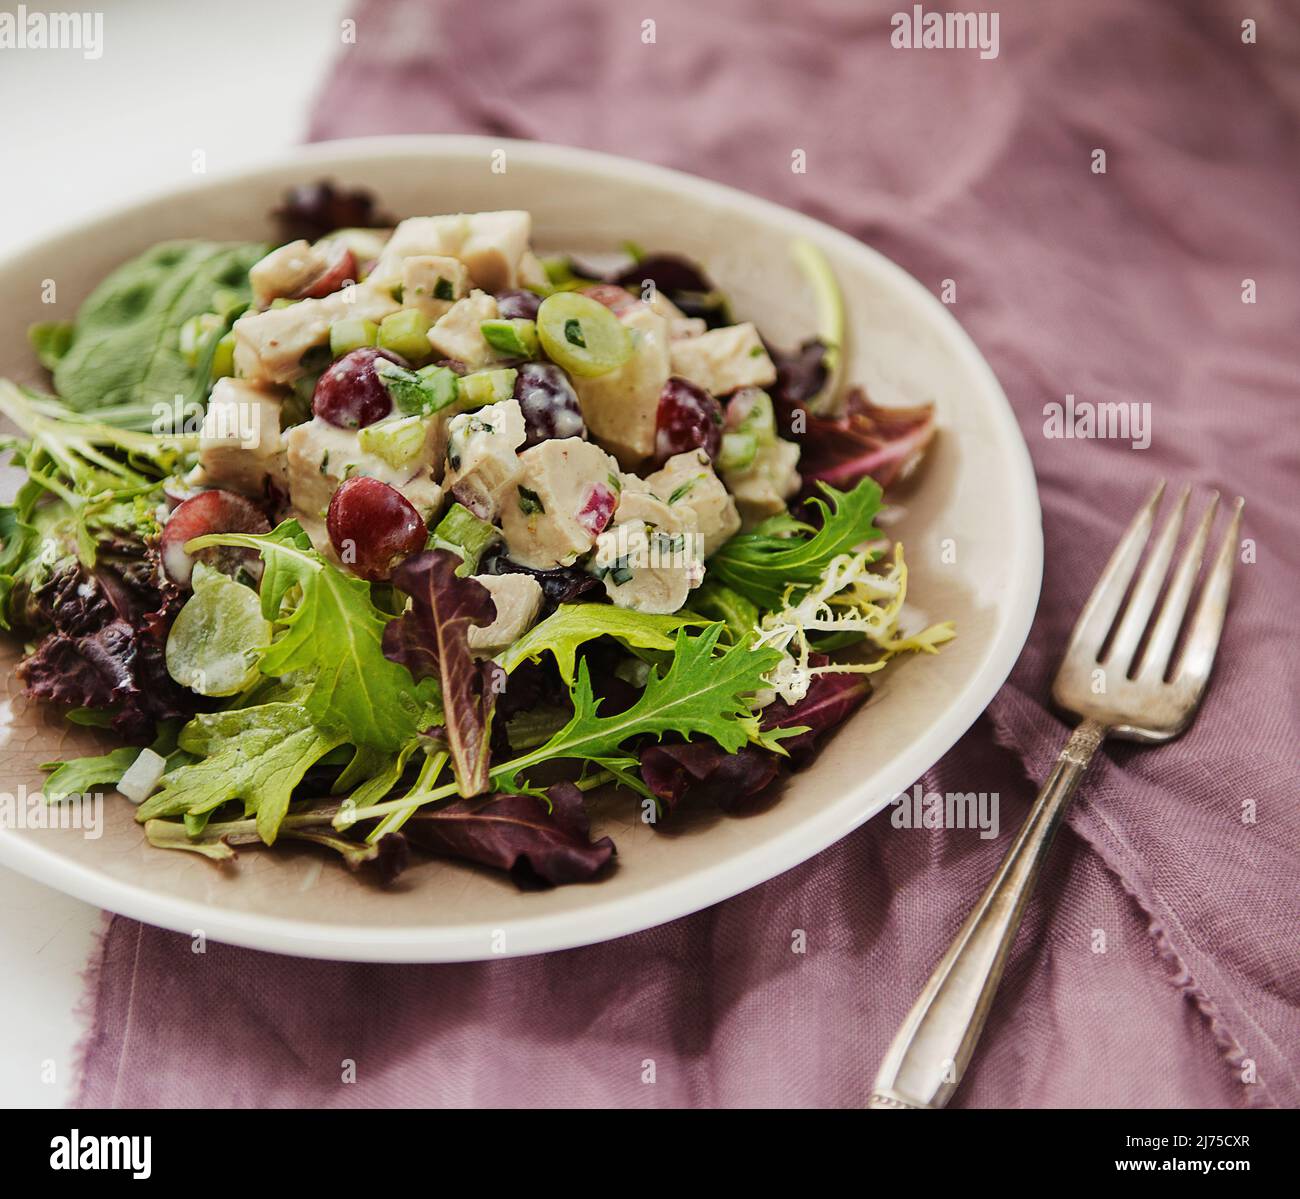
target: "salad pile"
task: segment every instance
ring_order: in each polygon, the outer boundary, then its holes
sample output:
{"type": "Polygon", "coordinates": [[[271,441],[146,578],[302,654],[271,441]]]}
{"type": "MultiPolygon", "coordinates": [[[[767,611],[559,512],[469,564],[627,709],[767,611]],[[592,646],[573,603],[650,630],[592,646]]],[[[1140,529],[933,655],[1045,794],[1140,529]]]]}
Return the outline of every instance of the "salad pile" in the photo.
{"type": "Polygon", "coordinates": [[[830,268],[810,245],[792,247],[808,274],[820,337],[783,351],[731,316],[725,299],[695,264],[631,247],[615,272],[533,255],[529,213],[508,211],[385,220],[366,195],[319,184],[293,192],[281,211],[284,245],[167,242],[115,270],[85,302],[73,323],[34,326],[30,340],[53,379],[50,395],[0,381],[0,409],[20,432],[0,442],[27,477],[0,517],[0,625],[25,645],[20,675],[30,696],[59,706],[69,721],[111,730],[120,748],[47,767],[49,800],[112,785],[133,802],[150,843],[227,861],[244,846],[310,842],[391,880],[417,851],[465,859],[537,887],[591,879],[609,867],[614,844],[591,836],[583,793],[617,787],[657,827],[688,801],[742,811],[765,797],[868,697],[870,676],[901,650],[932,652],[954,634],[950,624],[900,632],[908,575],[903,551],[876,528],[883,490],[917,462],[935,431],[931,408],[880,409],[840,381],[841,306],[830,268]]]}

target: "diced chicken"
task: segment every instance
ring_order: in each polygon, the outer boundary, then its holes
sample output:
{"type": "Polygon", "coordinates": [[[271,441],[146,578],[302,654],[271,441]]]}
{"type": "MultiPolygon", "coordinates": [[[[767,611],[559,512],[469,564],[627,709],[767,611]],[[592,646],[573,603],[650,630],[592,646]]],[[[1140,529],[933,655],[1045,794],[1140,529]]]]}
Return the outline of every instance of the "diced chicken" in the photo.
{"type": "Polygon", "coordinates": [[[672,372],[685,378],[717,396],[727,395],[744,386],[767,386],[776,380],[776,370],[753,324],[747,323],[715,329],[693,336],[675,340],[671,347],[672,372]]]}
{"type": "Polygon", "coordinates": [[[520,403],[511,399],[452,417],[447,426],[447,473],[444,486],[455,498],[482,518],[494,522],[503,502],[523,470],[516,452],[527,436],[520,403]]]}
{"type": "Polygon", "coordinates": [[[538,291],[545,293],[549,290],[550,284],[545,268],[539,258],[529,249],[520,258],[517,283],[518,287],[538,291]]]}
{"type": "Polygon", "coordinates": [[[471,626],[468,632],[468,642],[471,650],[489,656],[506,648],[526,632],[536,620],[543,598],[542,588],[534,578],[521,572],[496,575],[476,575],[472,577],[490,591],[496,607],[496,618],[488,626],[471,626]]]}
{"type": "Polygon", "coordinates": [[[707,330],[707,323],[701,318],[687,316],[681,309],[659,290],[655,289],[647,301],[650,307],[669,322],[669,336],[672,341],[682,338],[698,336],[707,330]]]}
{"type": "Polygon", "coordinates": [[[518,286],[521,261],[528,251],[531,234],[531,215],[525,211],[514,210],[472,214],[469,218],[469,234],[456,255],[466,265],[475,284],[488,291],[497,291],[518,286]]]}
{"type": "Polygon", "coordinates": [[[275,393],[254,383],[227,377],[217,381],[212,390],[199,438],[199,460],[202,484],[229,489],[253,497],[264,497],[268,492],[268,485],[281,492],[287,490],[288,474],[286,447],[281,435],[281,400],[275,393]]]}
{"type": "Polygon", "coordinates": [[[336,321],[355,317],[378,322],[400,307],[389,292],[368,283],[350,286],[319,299],[304,299],[284,307],[244,315],[234,323],[236,371],[240,376],[288,384],[305,373],[301,359],[308,350],[328,344],[330,325],[336,321]]]}
{"type": "Polygon", "coordinates": [[[572,381],[578,395],[584,418],[592,435],[615,454],[623,466],[630,469],[654,452],[660,395],[671,373],[668,321],[646,305],[638,303],[629,307],[619,318],[634,336],[634,350],[630,359],[616,370],[591,378],[574,377],[572,381]]]}
{"type": "Polygon", "coordinates": [[[511,559],[537,570],[569,565],[592,548],[613,507],[613,480],[617,480],[617,463],[596,444],[578,438],[549,439],[519,454],[521,472],[514,485],[515,494],[506,496],[499,512],[511,559]]]}
{"type": "Polygon", "coordinates": [[[696,449],[672,456],[662,469],[648,476],[645,481],[651,491],[672,510],[690,511],[702,540],[702,552],[707,558],[740,529],[741,521],[734,500],[715,473],[710,459],[702,450],[696,449]]]}
{"type": "Polygon", "coordinates": [[[404,259],[401,268],[402,301],[403,307],[416,308],[431,321],[437,321],[459,300],[465,297],[469,289],[469,274],[464,264],[455,258],[432,255],[416,255],[404,259]]]}
{"type": "Polygon", "coordinates": [[[329,268],[329,255],[305,240],[298,240],[277,248],[251,267],[249,276],[254,302],[259,309],[264,308],[275,298],[295,295],[329,268]]]}
{"type": "Polygon", "coordinates": [[[761,444],[752,462],[742,470],[722,472],[726,485],[731,492],[747,529],[767,517],[785,510],[788,499],[800,489],[801,478],[797,470],[800,448],[797,444],[777,437],[771,443],[761,444]]]}
{"type": "Polygon", "coordinates": [[[702,543],[693,512],[686,508],[673,509],[649,492],[623,490],[614,525],[598,536],[594,565],[612,602],[621,607],[652,614],[675,613],[685,604],[690,590],[699,585],[704,576],[702,543]]]}
{"type": "Polygon", "coordinates": [[[441,505],[442,490],[434,478],[433,464],[437,448],[437,422],[430,422],[429,441],[423,454],[404,466],[394,467],[377,455],[365,452],[360,447],[358,430],[339,428],[316,417],[289,430],[286,436],[290,500],[317,550],[332,555],[324,525],[325,513],[333,494],[345,479],[358,475],[372,476],[392,486],[407,498],[427,522],[435,516],[441,505]]]}
{"type": "Polygon", "coordinates": [[[495,352],[482,335],[481,322],[498,318],[499,310],[495,299],[483,291],[473,290],[469,296],[456,302],[429,330],[428,339],[434,351],[443,357],[460,361],[471,371],[483,369],[496,360],[495,352]]]}
{"type": "Polygon", "coordinates": [[[523,211],[490,212],[411,218],[398,225],[370,277],[380,283],[395,284],[400,280],[402,260],[415,255],[449,256],[459,259],[468,268],[473,284],[488,291],[497,291],[518,286],[522,261],[529,248],[531,215],[523,211]]]}

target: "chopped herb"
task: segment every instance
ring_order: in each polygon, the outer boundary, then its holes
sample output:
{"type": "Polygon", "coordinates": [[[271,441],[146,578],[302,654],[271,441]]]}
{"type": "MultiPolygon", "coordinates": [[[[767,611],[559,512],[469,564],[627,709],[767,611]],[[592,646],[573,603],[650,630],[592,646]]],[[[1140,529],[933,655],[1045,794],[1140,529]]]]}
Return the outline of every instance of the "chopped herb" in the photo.
{"type": "Polygon", "coordinates": [[[586,349],[586,342],[582,330],[580,321],[576,318],[569,318],[564,325],[564,339],[571,344],[586,349]]]}
{"type": "Polygon", "coordinates": [[[451,280],[440,276],[435,284],[433,293],[435,299],[445,301],[454,301],[454,288],[451,280]]]}
{"type": "Polygon", "coordinates": [[[614,472],[607,473],[607,479],[610,486],[616,494],[621,494],[623,487],[621,480],[614,472]]]}
{"type": "Polygon", "coordinates": [[[750,350],[749,355],[751,357],[757,357],[762,356],[765,352],[764,348],[761,346],[755,346],[750,350]]]}
{"type": "Polygon", "coordinates": [[[628,557],[624,556],[616,560],[609,568],[606,573],[611,582],[616,586],[620,586],[630,581],[633,576],[633,572],[628,563],[628,557]]]}
{"type": "Polygon", "coordinates": [[[322,475],[326,474],[330,456],[330,452],[326,450],[323,455],[320,464],[319,471],[322,475]]]}
{"type": "Polygon", "coordinates": [[[680,500],[691,491],[698,477],[686,481],[673,490],[669,497],[667,502],[669,506],[673,505],[680,500]]]}
{"type": "Polygon", "coordinates": [[[517,490],[520,510],[526,515],[545,514],[545,508],[537,493],[519,484],[517,490]]]}

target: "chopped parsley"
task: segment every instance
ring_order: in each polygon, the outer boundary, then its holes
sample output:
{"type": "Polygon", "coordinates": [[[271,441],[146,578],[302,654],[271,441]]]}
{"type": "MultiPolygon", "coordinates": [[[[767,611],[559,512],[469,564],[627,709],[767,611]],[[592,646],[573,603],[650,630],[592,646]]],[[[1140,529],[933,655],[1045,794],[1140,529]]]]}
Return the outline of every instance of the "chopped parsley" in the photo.
{"type": "Polygon", "coordinates": [[[526,515],[545,514],[545,508],[537,493],[519,484],[516,489],[518,494],[519,509],[526,515]]]}

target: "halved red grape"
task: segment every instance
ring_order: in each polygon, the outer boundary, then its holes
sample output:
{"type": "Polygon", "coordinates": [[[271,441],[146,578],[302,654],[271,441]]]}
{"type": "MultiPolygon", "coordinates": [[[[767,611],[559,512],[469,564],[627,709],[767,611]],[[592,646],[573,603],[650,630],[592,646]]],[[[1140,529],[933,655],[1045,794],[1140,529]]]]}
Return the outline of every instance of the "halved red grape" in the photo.
{"type": "Polygon", "coordinates": [[[397,561],[423,549],[427,539],[427,527],[412,504],[396,489],[373,477],[357,476],[343,482],[333,495],[327,511],[327,529],[331,542],[341,561],[359,576],[371,581],[386,579],[397,561]]]}
{"type": "Polygon", "coordinates": [[[525,422],[526,436],[524,449],[549,439],[586,436],[586,429],[577,395],[563,370],[550,363],[524,363],[519,366],[514,388],[514,398],[519,402],[525,422]]]}
{"type": "Polygon", "coordinates": [[[721,445],[723,414],[718,400],[698,386],[682,378],[674,376],[667,381],[661,393],[657,415],[656,464],[661,465],[674,455],[698,448],[703,449],[711,459],[716,457],[721,445]]]}
{"type": "Polygon", "coordinates": [[[602,483],[596,483],[590,490],[576,517],[578,523],[588,530],[594,538],[604,531],[612,518],[618,503],[617,495],[612,488],[602,483]]]}
{"type": "Polygon", "coordinates": [[[164,569],[171,579],[182,586],[190,585],[195,558],[234,577],[241,569],[254,578],[260,578],[262,562],[256,551],[234,547],[208,547],[191,556],[182,547],[192,539],[211,533],[267,533],[271,528],[264,514],[244,497],[225,490],[211,490],[199,493],[181,502],[170,515],[163,528],[160,540],[160,552],[164,569]]]}
{"type": "Polygon", "coordinates": [[[375,363],[382,358],[401,363],[397,355],[370,347],[364,347],[350,352],[329,366],[320,377],[314,390],[312,403],[313,413],[329,423],[342,428],[355,429],[373,424],[388,415],[392,408],[392,400],[387,388],[377,372],[375,363]]]}
{"type": "Polygon", "coordinates": [[[583,289],[582,294],[596,300],[621,317],[641,302],[640,298],[621,286],[610,284],[600,284],[583,289]]]}
{"type": "Polygon", "coordinates": [[[509,289],[496,293],[495,297],[501,319],[524,319],[535,320],[542,299],[534,293],[523,289],[509,289]]]}
{"type": "Polygon", "coordinates": [[[346,284],[357,281],[357,264],[352,250],[342,243],[338,243],[330,250],[328,263],[324,270],[306,286],[299,290],[293,298],[321,298],[339,290],[346,284]]]}

